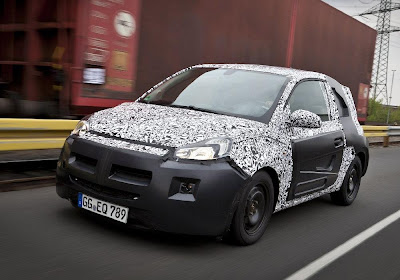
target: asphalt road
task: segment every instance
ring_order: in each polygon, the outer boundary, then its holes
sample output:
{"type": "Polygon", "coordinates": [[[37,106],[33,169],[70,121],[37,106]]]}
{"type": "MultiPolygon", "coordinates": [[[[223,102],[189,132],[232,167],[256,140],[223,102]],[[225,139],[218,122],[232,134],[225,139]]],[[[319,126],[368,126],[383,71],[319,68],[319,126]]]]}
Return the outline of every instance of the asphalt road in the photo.
{"type": "MultiPolygon", "coordinates": [[[[370,168],[363,180],[357,200],[349,207],[335,206],[327,196],[275,214],[263,238],[253,246],[239,247],[211,239],[135,231],[112,225],[101,219],[96,219],[74,208],[66,201],[57,196],[53,187],[4,193],[0,193],[0,279],[196,279],[283,279],[340,245],[364,230],[400,209],[400,147],[371,148],[370,168]]],[[[312,279],[400,279],[400,219],[372,237],[316,274],[312,279]]]]}

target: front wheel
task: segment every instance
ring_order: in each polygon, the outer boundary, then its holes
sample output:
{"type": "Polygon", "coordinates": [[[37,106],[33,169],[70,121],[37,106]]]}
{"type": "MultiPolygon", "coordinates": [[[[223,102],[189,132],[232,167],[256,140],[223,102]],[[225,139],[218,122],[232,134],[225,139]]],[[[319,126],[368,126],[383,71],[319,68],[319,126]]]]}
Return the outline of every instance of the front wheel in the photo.
{"type": "Polygon", "coordinates": [[[358,193],[360,187],[362,172],[362,167],[360,159],[356,156],[353,161],[350,165],[347,172],[341,187],[337,192],[331,193],[331,198],[334,203],[340,205],[347,206],[353,203],[358,193]]]}
{"type": "Polygon", "coordinates": [[[273,211],[274,199],[274,194],[273,183],[269,175],[265,172],[257,172],[252,178],[246,186],[243,192],[240,203],[234,215],[231,227],[231,234],[235,242],[241,245],[249,245],[254,243],[261,238],[265,231],[273,211]]]}

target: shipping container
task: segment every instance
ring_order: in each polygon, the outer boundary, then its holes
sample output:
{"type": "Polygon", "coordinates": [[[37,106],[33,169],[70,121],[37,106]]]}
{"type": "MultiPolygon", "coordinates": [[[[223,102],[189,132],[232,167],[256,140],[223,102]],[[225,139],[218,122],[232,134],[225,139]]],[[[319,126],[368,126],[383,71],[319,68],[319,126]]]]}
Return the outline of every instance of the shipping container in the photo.
{"type": "Polygon", "coordinates": [[[10,42],[0,48],[1,81],[9,90],[21,93],[23,99],[36,100],[57,99],[68,114],[84,114],[137,98],[146,90],[172,73],[188,66],[201,63],[248,63],[290,67],[325,73],[351,88],[358,110],[360,120],[364,121],[366,116],[376,35],[376,31],[319,0],[257,0],[249,1],[233,0],[203,1],[171,0],[167,1],[115,0],[0,0],[0,27],[1,41],[10,42]]]}

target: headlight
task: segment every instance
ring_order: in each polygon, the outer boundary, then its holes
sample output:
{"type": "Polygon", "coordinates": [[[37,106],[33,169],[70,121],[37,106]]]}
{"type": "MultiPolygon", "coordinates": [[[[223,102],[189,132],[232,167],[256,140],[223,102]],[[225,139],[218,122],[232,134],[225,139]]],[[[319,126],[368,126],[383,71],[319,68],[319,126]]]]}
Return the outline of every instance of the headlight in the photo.
{"type": "Polygon", "coordinates": [[[87,121],[83,120],[79,121],[75,128],[71,133],[71,135],[75,135],[82,136],[88,131],[89,131],[89,125],[87,121]]]}
{"type": "Polygon", "coordinates": [[[231,139],[227,138],[216,138],[208,140],[176,149],[175,154],[176,158],[184,159],[201,160],[211,160],[223,157],[228,155],[230,151],[231,147],[231,139]]]}

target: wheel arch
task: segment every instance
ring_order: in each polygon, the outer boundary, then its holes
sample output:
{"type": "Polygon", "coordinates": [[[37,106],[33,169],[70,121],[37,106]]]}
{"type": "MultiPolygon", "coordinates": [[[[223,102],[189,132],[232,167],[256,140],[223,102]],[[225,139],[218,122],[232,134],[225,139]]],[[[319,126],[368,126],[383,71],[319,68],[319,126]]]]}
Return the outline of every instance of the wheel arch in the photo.
{"type": "Polygon", "coordinates": [[[279,193],[279,178],[277,172],[271,167],[267,166],[262,168],[257,172],[262,171],[263,171],[267,173],[271,178],[273,183],[274,195],[274,210],[278,199],[279,193]]]}
{"type": "Polygon", "coordinates": [[[361,162],[362,168],[362,176],[364,176],[367,170],[369,158],[368,152],[363,150],[361,150],[356,154],[359,158],[361,162]]]}

